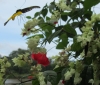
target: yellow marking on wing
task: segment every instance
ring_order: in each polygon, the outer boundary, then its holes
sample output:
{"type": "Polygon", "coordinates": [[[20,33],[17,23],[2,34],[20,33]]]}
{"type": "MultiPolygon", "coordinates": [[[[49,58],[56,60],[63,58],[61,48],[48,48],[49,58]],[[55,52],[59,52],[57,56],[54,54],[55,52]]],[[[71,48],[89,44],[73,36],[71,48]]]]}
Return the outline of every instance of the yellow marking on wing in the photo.
{"type": "Polygon", "coordinates": [[[13,21],[17,15],[18,16],[19,16],[23,13],[20,11],[18,12],[13,14],[4,24],[5,26],[8,22],[8,21],[12,19],[13,21]]]}

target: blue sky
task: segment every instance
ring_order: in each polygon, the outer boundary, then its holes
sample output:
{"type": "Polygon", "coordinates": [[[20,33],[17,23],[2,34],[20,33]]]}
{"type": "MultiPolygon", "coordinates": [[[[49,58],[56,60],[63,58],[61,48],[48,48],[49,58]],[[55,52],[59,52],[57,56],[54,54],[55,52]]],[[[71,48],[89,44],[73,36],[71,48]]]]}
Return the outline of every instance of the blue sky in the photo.
{"type": "MultiPolygon", "coordinates": [[[[34,9],[31,11],[24,14],[27,16],[33,16],[36,11],[40,11],[41,9],[45,4],[50,2],[54,0],[26,0],[26,3],[25,0],[0,0],[0,6],[1,10],[0,17],[0,53],[2,56],[7,55],[14,50],[17,50],[18,48],[27,49],[26,38],[27,37],[22,37],[21,34],[21,28],[23,28],[23,24],[24,24],[26,19],[25,18],[23,22],[22,18],[20,21],[20,17],[16,18],[13,22],[12,20],[8,22],[8,23],[5,27],[4,25],[4,21],[5,23],[7,19],[18,9],[27,7],[36,5],[42,7],[39,9],[34,9]],[[23,6],[24,1],[25,3],[23,6]],[[18,23],[19,21],[20,23],[20,24],[18,23]]],[[[52,49],[51,48],[55,46],[54,44],[50,44],[49,46],[49,43],[46,47],[48,51],[50,48],[51,50],[47,52],[49,53],[46,55],[50,56],[55,55],[59,52],[54,49],[54,48],[52,49]]],[[[97,5],[94,9],[96,13],[100,13],[100,11],[97,10],[100,10],[100,8],[97,7],[100,7],[100,3],[99,5],[97,5]]],[[[55,0],[57,1],[59,0],[55,0]]]]}
{"type": "MultiPolygon", "coordinates": [[[[0,8],[2,8],[1,11],[2,11],[0,15],[0,53],[2,56],[6,55],[6,56],[11,52],[14,50],[17,50],[18,48],[27,49],[26,38],[27,37],[22,37],[21,34],[21,28],[23,28],[23,25],[27,19],[24,19],[24,21],[21,19],[20,21],[20,17],[16,18],[14,21],[10,20],[7,24],[8,25],[4,26],[4,21],[5,23],[7,19],[18,9],[27,7],[36,5],[42,7],[39,9],[33,9],[32,11],[25,13],[26,16],[31,15],[29,16],[33,16],[36,11],[40,11],[41,9],[45,4],[50,2],[54,0],[34,0],[36,1],[32,0],[26,0],[26,3],[25,0],[0,0],[0,8]],[[24,2],[24,6],[23,4],[24,2]]],[[[58,51],[57,51],[53,48],[52,50],[48,51],[47,55],[50,56],[54,55],[58,53],[58,51]]],[[[47,50],[48,50],[55,46],[54,44],[50,44],[49,46],[49,44],[46,46],[47,50]]]]}

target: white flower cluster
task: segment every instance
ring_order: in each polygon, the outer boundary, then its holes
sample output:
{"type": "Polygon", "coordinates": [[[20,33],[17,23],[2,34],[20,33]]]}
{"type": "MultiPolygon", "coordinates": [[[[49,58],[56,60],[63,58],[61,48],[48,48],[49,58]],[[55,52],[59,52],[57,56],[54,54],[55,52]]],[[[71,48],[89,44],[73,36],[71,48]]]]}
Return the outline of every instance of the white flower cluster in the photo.
{"type": "Polygon", "coordinates": [[[80,83],[82,79],[80,76],[80,74],[83,70],[84,66],[82,63],[82,61],[76,61],[76,68],[74,80],[74,84],[76,85],[80,83]]]}
{"type": "Polygon", "coordinates": [[[27,21],[25,25],[24,23],[24,28],[22,29],[22,33],[20,33],[24,36],[25,35],[30,35],[30,33],[33,33],[31,32],[36,33],[39,31],[35,28],[33,28],[39,24],[40,20],[36,19],[32,19],[32,20],[27,21]]]}
{"type": "Polygon", "coordinates": [[[24,53],[26,54],[18,55],[18,57],[15,57],[11,60],[14,62],[15,66],[21,67],[26,64],[29,63],[33,63],[31,62],[33,61],[28,59],[29,53],[24,53]]]}
{"type": "Polygon", "coordinates": [[[92,31],[92,28],[95,22],[99,20],[100,20],[100,14],[95,15],[97,14],[95,14],[91,16],[91,20],[86,22],[85,24],[86,25],[82,27],[81,30],[83,31],[82,35],[77,37],[77,41],[79,42],[83,42],[81,44],[82,47],[86,45],[86,43],[91,41],[94,35],[94,31],[92,31]]]}
{"type": "Polygon", "coordinates": [[[43,72],[39,72],[37,78],[38,76],[38,79],[40,83],[40,85],[46,85],[45,80],[44,82],[45,76],[44,78],[43,72]]]}
{"type": "Polygon", "coordinates": [[[5,75],[2,73],[0,73],[0,85],[4,85],[4,81],[5,81],[3,77],[5,75]]]}
{"type": "Polygon", "coordinates": [[[53,13],[50,19],[50,20],[47,21],[47,23],[56,24],[60,18],[61,16],[60,12],[56,10],[57,11],[53,11],[53,13]]]}
{"type": "Polygon", "coordinates": [[[64,80],[60,80],[58,84],[56,85],[65,85],[61,82],[64,80]]]}
{"type": "Polygon", "coordinates": [[[56,64],[55,68],[57,68],[61,66],[65,66],[68,62],[68,55],[65,51],[64,49],[63,51],[59,53],[61,55],[51,56],[53,57],[50,59],[54,59],[55,62],[54,63],[56,64]]]}
{"type": "Polygon", "coordinates": [[[31,70],[34,71],[36,71],[37,72],[42,70],[41,64],[37,64],[36,66],[34,65],[35,66],[31,66],[31,70]]]}
{"type": "Polygon", "coordinates": [[[82,79],[80,76],[80,74],[81,73],[75,72],[74,83],[76,85],[80,83],[82,79]]]}
{"type": "Polygon", "coordinates": [[[71,46],[69,44],[68,47],[67,47],[63,50],[60,52],[59,51],[59,55],[52,56],[51,59],[54,59],[54,63],[56,64],[55,68],[57,68],[61,66],[65,66],[69,64],[67,63],[71,63],[67,61],[70,61],[68,60],[69,58],[68,52],[71,50],[71,46]]]}
{"type": "Polygon", "coordinates": [[[11,66],[11,64],[9,63],[7,58],[6,57],[2,57],[4,58],[0,59],[0,85],[4,85],[4,78],[3,78],[7,70],[7,68],[11,66]]]}
{"type": "Polygon", "coordinates": [[[79,84],[81,82],[82,78],[80,77],[80,74],[82,71],[83,70],[83,65],[82,62],[79,61],[76,61],[76,64],[74,64],[74,62],[71,62],[69,63],[70,69],[68,71],[66,71],[66,73],[64,75],[65,76],[65,80],[69,80],[71,77],[74,76],[74,83],[75,85],[79,84]],[[74,69],[74,65],[76,67],[76,69],[74,69]],[[75,74],[73,75],[73,74],[75,74]],[[75,65],[76,65],[76,66],[75,65]],[[75,76],[74,75],[75,75],[75,76]]]}
{"type": "Polygon", "coordinates": [[[68,71],[64,74],[65,78],[65,80],[69,80],[73,75],[75,73],[75,69],[71,68],[70,71],[68,71]]]}
{"type": "Polygon", "coordinates": [[[42,53],[46,53],[47,52],[46,48],[42,47],[37,47],[34,52],[39,53],[39,52],[42,53]]]}
{"type": "Polygon", "coordinates": [[[59,8],[60,10],[65,11],[66,10],[67,11],[71,11],[72,9],[69,4],[67,7],[66,2],[66,0],[60,0],[59,3],[55,3],[59,8]]]}
{"type": "Polygon", "coordinates": [[[38,47],[40,39],[40,37],[39,36],[35,36],[35,37],[28,38],[30,39],[26,42],[30,51],[34,53],[40,53],[38,52],[45,53],[46,53],[46,49],[43,47],[38,47]]]}
{"type": "MultiPolygon", "coordinates": [[[[100,37],[94,39],[94,35],[97,35],[95,34],[94,33],[93,29],[93,25],[94,25],[96,21],[100,20],[100,14],[94,14],[91,16],[91,20],[90,20],[85,23],[85,27],[84,25],[81,29],[83,31],[82,35],[78,36],[77,39],[78,42],[81,42],[81,46],[83,47],[87,45],[87,42],[89,42],[89,44],[87,56],[91,57],[90,56],[92,55],[93,52],[93,54],[97,53],[97,48],[100,48],[100,44],[99,40],[100,42],[100,37]]],[[[84,56],[84,52],[83,53],[82,51],[81,56],[84,56]]]]}
{"type": "Polygon", "coordinates": [[[40,38],[39,36],[36,36],[31,38],[26,42],[28,45],[28,47],[31,52],[35,52],[39,42],[40,38]]]}
{"type": "Polygon", "coordinates": [[[94,85],[94,80],[92,79],[90,79],[89,82],[90,83],[93,85],[94,85]]]}
{"type": "Polygon", "coordinates": [[[71,46],[69,44],[68,47],[65,47],[65,51],[69,52],[71,50],[71,46]]]}
{"type": "MultiPolygon", "coordinates": [[[[90,42],[92,39],[94,35],[94,31],[92,31],[92,26],[88,25],[84,26],[80,29],[83,31],[82,35],[77,37],[77,41],[80,42],[81,42],[81,46],[83,47],[88,43],[86,42],[90,42]]],[[[88,23],[88,22],[87,21],[87,23],[88,23]]]]}
{"type": "Polygon", "coordinates": [[[0,59],[0,71],[1,73],[5,73],[7,68],[11,66],[11,64],[9,63],[7,58],[5,57],[2,59],[0,59]]]}
{"type": "Polygon", "coordinates": [[[82,61],[78,60],[80,61],[76,61],[76,65],[75,63],[76,67],[76,71],[79,73],[81,73],[84,67],[84,63],[83,65],[82,61]]]}
{"type": "Polygon", "coordinates": [[[74,68],[75,64],[76,63],[72,61],[72,63],[70,60],[69,64],[70,68],[74,68]]]}
{"type": "Polygon", "coordinates": [[[93,71],[94,79],[90,79],[89,82],[90,83],[92,83],[94,85],[99,85],[100,83],[100,78],[99,80],[100,73],[99,73],[100,71],[99,67],[100,69],[100,61],[99,63],[98,59],[97,59],[92,62],[93,66],[93,69],[94,73],[93,71]]]}

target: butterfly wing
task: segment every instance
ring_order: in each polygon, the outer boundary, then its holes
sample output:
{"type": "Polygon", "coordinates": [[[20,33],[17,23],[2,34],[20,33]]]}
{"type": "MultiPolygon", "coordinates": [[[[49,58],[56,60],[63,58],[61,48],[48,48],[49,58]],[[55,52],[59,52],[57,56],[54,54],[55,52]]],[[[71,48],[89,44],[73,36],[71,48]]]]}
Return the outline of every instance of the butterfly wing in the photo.
{"type": "Polygon", "coordinates": [[[32,7],[28,7],[21,10],[23,14],[24,13],[25,13],[33,9],[34,8],[41,8],[38,6],[30,6],[32,7]]]}
{"type": "MultiPolygon", "coordinates": [[[[12,18],[15,14],[15,13],[4,23],[4,27],[8,22],[8,21],[12,19],[12,18]]],[[[14,20],[14,19],[13,18],[13,20],[14,20]]]]}
{"type": "Polygon", "coordinates": [[[18,12],[13,14],[4,24],[4,27],[8,22],[8,21],[12,19],[13,20],[16,18],[14,17],[21,15],[23,13],[20,11],[18,12]]]}

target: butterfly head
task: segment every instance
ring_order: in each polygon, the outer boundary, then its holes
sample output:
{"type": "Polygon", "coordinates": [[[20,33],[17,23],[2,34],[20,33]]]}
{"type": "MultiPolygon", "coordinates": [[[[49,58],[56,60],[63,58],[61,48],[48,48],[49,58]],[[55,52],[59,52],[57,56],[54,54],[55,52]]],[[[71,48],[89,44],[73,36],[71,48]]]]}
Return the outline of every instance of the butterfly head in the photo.
{"type": "Polygon", "coordinates": [[[20,12],[23,10],[19,9],[15,11],[17,12],[15,13],[20,12]]]}

